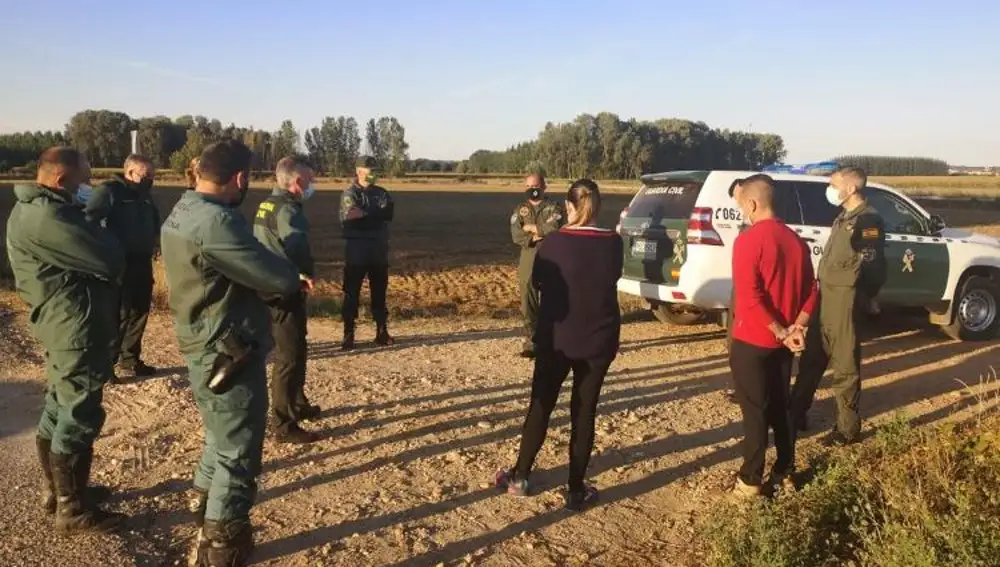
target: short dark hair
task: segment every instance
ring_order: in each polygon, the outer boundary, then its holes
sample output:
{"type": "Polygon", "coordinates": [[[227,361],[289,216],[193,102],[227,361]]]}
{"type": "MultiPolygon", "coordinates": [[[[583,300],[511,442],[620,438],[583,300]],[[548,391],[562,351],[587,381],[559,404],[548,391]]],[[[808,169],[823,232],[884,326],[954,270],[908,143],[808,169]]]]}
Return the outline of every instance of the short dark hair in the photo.
{"type": "Polygon", "coordinates": [[[43,151],[38,160],[39,167],[39,171],[51,172],[74,171],[82,167],[84,162],[84,156],[80,151],[74,148],[65,146],[54,146],[43,151]]]}
{"type": "Polygon", "coordinates": [[[199,159],[198,170],[198,175],[202,178],[219,185],[224,185],[240,172],[248,172],[251,164],[252,152],[246,145],[239,141],[232,139],[227,139],[211,144],[204,149],[199,159]]]}
{"type": "Polygon", "coordinates": [[[376,169],[378,166],[378,162],[375,157],[366,155],[362,155],[357,158],[356,163],[356,167],[359,168],[376,169]]]}
{"type": "Polygon", "coordinates": [[[852,166],[845,166],[838,169],[834,172],[834,175],[840,175],[849,179],[855,182],[859,191],[863,191],[867,185],[867,174],[863,168],[852,166]]]}
{"type": "Polygon", "coordinates": [[[745,186],[760,183],[765,183],[773,188],[774,182],[773,178],[767,174],[759,173],[740,179],[736,179],[730,187],[728,193],[730,198],[734,196],[735,188],[738,186],[745,186]]]}

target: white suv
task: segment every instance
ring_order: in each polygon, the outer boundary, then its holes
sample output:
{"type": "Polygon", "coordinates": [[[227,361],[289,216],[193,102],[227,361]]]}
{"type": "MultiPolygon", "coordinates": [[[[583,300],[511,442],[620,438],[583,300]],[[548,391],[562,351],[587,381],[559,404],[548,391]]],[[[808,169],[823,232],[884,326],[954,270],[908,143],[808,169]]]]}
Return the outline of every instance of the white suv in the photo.
{"type": "MultiPolygon", "coordinates": [[[[736,181],[756,172],[720,171],[675,171],[642,176],[642,186],[622,215],[617,229],[625,245],[625,266],[618,287],[621,292],[646,298],[658,319],[675,324],[691,324],[714,312],[727,322],[732,289],[731,266],[732,246],[742,223],[741,213],[731,194],[736,181]]],[[[931,323],[942,326],[949,335],[966,340],[982,340],[994,337],[1000,325],[1000,239],[949,228],[941,217],[930,214],[904,194],[878,183],[869,183],[866,194],[869,202],[885,220],[888,278],[877,299],[881,305],[921,306],[929,310],[931,323]]],[[[826,200],[827,177],[781,173],[770,174],[775,181],[776,213],[809,244],[816,267],[832,224],[839,210],[826,200]]]]}

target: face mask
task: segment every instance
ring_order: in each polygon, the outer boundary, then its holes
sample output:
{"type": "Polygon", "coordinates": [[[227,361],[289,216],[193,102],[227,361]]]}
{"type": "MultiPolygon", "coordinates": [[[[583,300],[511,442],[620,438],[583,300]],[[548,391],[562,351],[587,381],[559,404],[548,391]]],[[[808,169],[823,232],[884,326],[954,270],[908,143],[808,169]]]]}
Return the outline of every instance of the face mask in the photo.
{"type": "Polygon", "coordinates": [[[533,200],[536,201],[541,199],[543,192],[543,190],[539,188],[528,188],[525,192],[529,200],[533,200]]]}
{"type": "Polygon", "coordinates": [[[379,178],[380,177],[376,174],[370,174],[365,178],[365,182],[369,185],[374,185],[379,178]]]}
{"type": "Polygon", "coordinates": [[[86,204],[91,196],[93,190],[91,186],[87,184],[80,184],[77,188],[75,192],[74,197],[77,203],[82,204],[86,204]]]}
{"type": "Polygon", "coordinates": [[[838,189],[831,185],[826,188],[826,198],[833,206],[840,207],[846,199],[846,197],[842,198],[838,189]]]}
{"type": "Polygon", "coordinates": [[[307,200],[311,198],[315,192],[314,186],[310,183],[303,191],[301,198],[303,201],[307,200]]]}
{"type": "Polygon", "coordinates": [[[154,181],[150,178],[142,178],[136,185],[140,190],[144,191],[148,191],[152,188],[154,181]]]}

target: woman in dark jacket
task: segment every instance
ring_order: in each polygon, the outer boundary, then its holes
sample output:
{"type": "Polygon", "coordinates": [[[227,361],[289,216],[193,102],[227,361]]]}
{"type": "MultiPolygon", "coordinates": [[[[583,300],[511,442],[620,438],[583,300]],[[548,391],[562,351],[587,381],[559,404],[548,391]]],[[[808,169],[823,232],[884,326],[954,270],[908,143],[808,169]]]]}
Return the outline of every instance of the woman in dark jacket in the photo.
{"type": "Polygon", "coordinates": [[[597,490],[583,482],[593,447],[597,403],[605,376],[618,351],[621,321],[616,284],[622,273],[623,259],[622,241],[618,233],[595,226],[601,200],[597,184],[588,179],[580,179],[569,188],[566,206],[569,223],[559,232],[549,236],[538,249],[533,271],[533,279],[541,294],[539,317],[535,333],[537,349],[529,410],[524,424],[517,464],[513,469],[497,472],[496,485],[514,496],[527,496],[529,474],[547,433],[548,424],[563,382],[572,369],[573,375],[571,410],[572,425],[568,490],[565,507],[579,512],[597,499],[597,490]]]}

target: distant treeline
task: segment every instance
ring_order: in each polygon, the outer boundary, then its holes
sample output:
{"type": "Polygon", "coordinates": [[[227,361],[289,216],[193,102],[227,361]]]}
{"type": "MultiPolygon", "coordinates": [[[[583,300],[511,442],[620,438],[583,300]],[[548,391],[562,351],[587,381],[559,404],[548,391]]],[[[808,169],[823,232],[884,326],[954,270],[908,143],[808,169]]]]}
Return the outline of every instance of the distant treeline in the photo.
{"type": "Polygon", "coordinates": [[[883,156],[856,156],[841,156],[833,160],[842,165],[859,167],[865,170],[868,175],[877,176],[936,176],[949,174],[949,165],[944,161],[931,158],[883,156]]]}
{"type": "Polygon", "coordinates": [[[679,119],[664,119],[653,121],[621,120],[616,114],[604,112],[597,115],[583,114],[571,122],[558,124],[548,123],[536,139],[513,146],[504,151],[479,150],[459,165],[459,172],[478,173],[520,173],[542,167],[549,175],[566,178],[588,176],[605,179],[633,179],[646,172],[686,169],[728,169],[755,170],[763,165],[780,161],[786,154],[783,139],[776,134],[743,132],[712,128],[702,122],[679,119]]]}
{"type": "Polygon", "coordinates": [[[210,143],[225,138],[240,139],[254,151],[253,170],[273,170],[276,160],[288,155],[305,151],[318,169],[325,173],[343,175],[353,170],[355,160],[362,149],[378,157],[391,174],[404,174],[409,164],[408,149],[403,126],[393,117],[372,118],[364,126],[364,148],[359,123],[352,117],[328,117],[323,120],[321,126],[307,130],[303,141],[292,122],[286,119],[275,132],[231,125],[225,126],[217,119],[187,115],[173,119],[161,116],[134,119],[125,113],[107,110],[86,110],[73,115],[63,132],[29,132],[0,135],[0,173],[19,167],[29,168],[45,148],[59,144],[69,144],[84,152],[93,167],[120,167],[131,150],[131,131],[137,130],[137,144],[140,152],[150,158],[158,168],[181,170],[210,143]]]}

